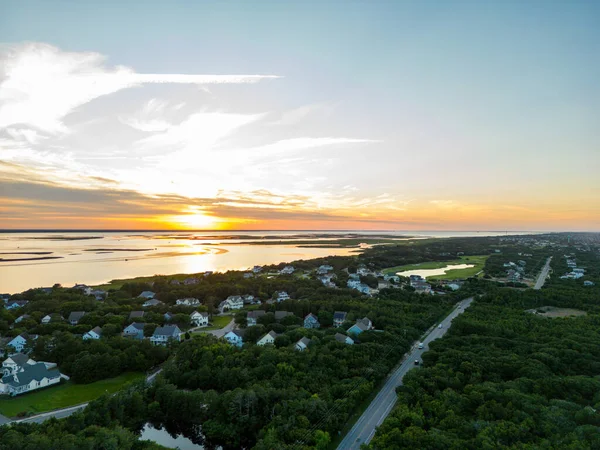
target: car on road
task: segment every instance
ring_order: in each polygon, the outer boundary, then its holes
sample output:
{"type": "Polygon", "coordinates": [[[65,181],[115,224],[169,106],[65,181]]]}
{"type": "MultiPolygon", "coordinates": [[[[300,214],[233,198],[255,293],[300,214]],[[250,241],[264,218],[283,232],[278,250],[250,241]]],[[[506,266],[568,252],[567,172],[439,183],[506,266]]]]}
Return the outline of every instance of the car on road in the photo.
{"type": "Polygon", "coordinates": [[[443,328],[442,324],[439,324],[438,327],[438,329],[442,329],[443,328]]]}
{"type": "Polygon", "coordinates": [[[424,344],[423,343],[419,343],[418,345],[418,349],[422,349],[424,348],[424,344]]]}
{"type": "Polygon", "coordinates": [[[418,359],[417,358],[414,362],[415,365],[419,365],[420,363],[418,359]]]}

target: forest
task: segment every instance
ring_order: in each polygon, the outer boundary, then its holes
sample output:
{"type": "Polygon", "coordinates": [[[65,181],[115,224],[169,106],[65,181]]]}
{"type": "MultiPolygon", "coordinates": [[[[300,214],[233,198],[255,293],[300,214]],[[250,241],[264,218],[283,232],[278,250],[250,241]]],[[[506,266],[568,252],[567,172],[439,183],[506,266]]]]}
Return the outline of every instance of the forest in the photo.
{"type": "MultiPolygon", "coordinates": [[[[423,369],[410,372],[399,389],[397,407],[381,426],[368,447],[373,450],[410,448],[437,449],[545,448],[552,449],[587,449],[600,448],[600,377],[600,296],[597,287],[584,287],[581,280],[561,280],[559,276],[566,267],[563,254],[558,252],[553,256],[555,273],[541,291],[500,289],[484,281],[472,282],[471,289],[485,292],[452,326],[445,338],[431,344],[431,350],[423,356],[423,369]],[[549,318],[533,313],[537,308],[548,305],[585,311],[586,315],[577,317],[549,318]]],[[[599,280],[600,264],[597,252],[577,252],[577,260],[585,265],[589,279],[599,280]]]]}

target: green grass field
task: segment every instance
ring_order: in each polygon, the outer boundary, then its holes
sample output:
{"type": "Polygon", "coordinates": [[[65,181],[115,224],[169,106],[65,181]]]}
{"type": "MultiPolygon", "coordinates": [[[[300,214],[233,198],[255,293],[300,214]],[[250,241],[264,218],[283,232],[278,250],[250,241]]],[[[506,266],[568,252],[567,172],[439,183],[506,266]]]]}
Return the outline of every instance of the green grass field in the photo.
{"type": "Polygon", "coordinates": [[[46,388],[39,391],[35,391],[15,397],[0,398],[0,413],[8,417],[14,417],[22,413],[26,412],[35,414],[85,403],[93,400],[108,392],[111,393],[120,389],[127,383],[144,378],[144,373],[126,373],[117,377],[88,384],[76,384],[69,382],[59,385],[46,388]]]}
{"type": "Polygon", "coordinates": [[[388,268],[383,270],[383,273],[389,274],[403,271],[423,269],[435,269],[442,268],[448,265],[465,264],[473,264],[475,267],[463,269],[456,269],[447,271],[445,275],[433,276],[427,277],[428,280],[448,280],[461,279],[473,276],[482,271],[486,261],[489,255],[476,255],[472,256],[463,256],[454,260],[446,261],[431,261],[418,264],[413,264],[388,268]]]}

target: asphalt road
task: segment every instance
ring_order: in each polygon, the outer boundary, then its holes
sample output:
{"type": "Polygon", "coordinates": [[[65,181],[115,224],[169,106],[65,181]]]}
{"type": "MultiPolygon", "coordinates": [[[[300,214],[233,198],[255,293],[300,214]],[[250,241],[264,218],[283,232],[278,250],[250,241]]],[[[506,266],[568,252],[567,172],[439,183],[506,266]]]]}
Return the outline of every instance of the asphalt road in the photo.
{"type": "Polygon", "coordinates": [[[359,449],[363,443],[368,443],[372,438],[376,429],[384,420],[392,409],[397,399],[395,388],[401,384],[404,376],[409,370],[420,366],[415,365],[415,359],[421,362],[423,353],[427,351],[430,342],[443,336],[450,326],[453,319],[472,303],[472,297],[461,301],[453,311],[441,322],[442,328],[435,327],[421,343],[425,344],[423,349],[418,349],[418,343],[405,355],[402,363],[388,378],[384,386],[338,446],[338,450],[359,449]]]}
{"type": "Polygon", "coordinates": [[[552,257],[549,257],[546,262],[537,280],[533,289],[539,290],[544,284],[548,276],[550,269],[550,264],[552,257]]]}

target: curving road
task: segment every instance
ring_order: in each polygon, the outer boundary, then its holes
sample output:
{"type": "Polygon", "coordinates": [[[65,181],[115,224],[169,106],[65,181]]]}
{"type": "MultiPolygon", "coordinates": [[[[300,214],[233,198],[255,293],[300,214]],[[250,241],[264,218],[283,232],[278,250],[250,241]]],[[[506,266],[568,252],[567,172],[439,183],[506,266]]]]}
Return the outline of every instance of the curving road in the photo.
{"type": "Polygon", "coordinates": [[[396,402],[397,398],[395,389],[402,384],[402,380],[405,374],[410,370],[417,367],[414,363],[415,359],[421,361],[422,354],[427,351],[430,342],[443,336],[451,325],[452,320],[469,306],[474,298],[469,298],[459,302],[455,309],[441,322],[442,328],[435,327],[423,340],[424,348],[419,350],[417,343],[405,356],[402,363],[388,378],[384,386],[338,446],[337,450],[344,450],[359,449],[362,444],[367,443],[371,440],[377,428],[389,414],[396,402]]]}

